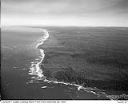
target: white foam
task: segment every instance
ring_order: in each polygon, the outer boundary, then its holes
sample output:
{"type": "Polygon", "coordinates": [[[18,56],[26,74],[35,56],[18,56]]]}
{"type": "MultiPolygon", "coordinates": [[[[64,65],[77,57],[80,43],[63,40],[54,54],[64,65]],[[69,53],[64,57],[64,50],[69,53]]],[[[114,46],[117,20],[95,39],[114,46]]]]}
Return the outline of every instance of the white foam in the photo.
{"type": "MultiPolygon", "coordinates": [[[[36,60],[35,64],[34,62],[31,62],[31,65],[29,73],[31,75],[37,75],[38,76],[38,80],[42,79],[43,78],[44,80],[45,76],[44,77],[43,72],[41,68],[40,67],[41,64],[45,56],[44,51],[43,49],[39,49],[40,51],[40,59],[36,59],[36,60]]],[[[37,42],[36,48],[40,48],[38,47],[43,44],[45,40],[46,41],[48,39],[49,35],[48,31],[44,29],[42,29],[43,33],[43,37],[41,37],[41,38],[38,43],[37,42]]]]}
{"type": "Polygon", "coordinates": [[[42,86],[43,87],[40,87],[44,89],[48,87],[46,86],[42,86]]]}

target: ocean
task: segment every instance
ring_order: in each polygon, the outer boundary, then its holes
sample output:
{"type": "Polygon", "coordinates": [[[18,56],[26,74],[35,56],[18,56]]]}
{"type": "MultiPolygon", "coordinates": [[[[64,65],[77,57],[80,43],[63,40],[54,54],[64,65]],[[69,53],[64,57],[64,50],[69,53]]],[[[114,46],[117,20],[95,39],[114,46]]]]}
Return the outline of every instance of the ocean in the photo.
{"type": "Polygon", "coordinates": [[[126,84],[128,73],[127,69],[128,67],[127,59],[128,60],[127,54],[128,50],[127,46],[128,40],[127,28],[101,28],[82,27],[80,28],[74,27],[16,27],[7,27],[2,29],[1,42],[1,99],[29,99],[42,100],[46,99],[66,100],[70,100],[74,99],[76,100],[80,99],[84,100],[89,99],[95,100],[96,99],[126,99],[128,98],[127,82],[126,84]],[[108,85],[103,87],[102,83],[108,85]],[[124,84],[121,86],[119,85],[124,84]],[[116,80],[113,79],[116,78],[116,80]],[[115,88],[120,87],[121,88],[115,88]]]}

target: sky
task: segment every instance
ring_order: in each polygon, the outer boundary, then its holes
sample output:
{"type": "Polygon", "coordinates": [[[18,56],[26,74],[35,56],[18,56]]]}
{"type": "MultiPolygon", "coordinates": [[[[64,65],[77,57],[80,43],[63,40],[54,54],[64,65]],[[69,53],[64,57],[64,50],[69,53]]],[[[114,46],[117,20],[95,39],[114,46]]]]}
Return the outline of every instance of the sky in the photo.
{"type": "Polygon", "coordinates": [[[1,0],[1,22],[2,26],[18,25],[22,25],[47,26],[123,26],[128,27],[128,0],[1,0]]]}

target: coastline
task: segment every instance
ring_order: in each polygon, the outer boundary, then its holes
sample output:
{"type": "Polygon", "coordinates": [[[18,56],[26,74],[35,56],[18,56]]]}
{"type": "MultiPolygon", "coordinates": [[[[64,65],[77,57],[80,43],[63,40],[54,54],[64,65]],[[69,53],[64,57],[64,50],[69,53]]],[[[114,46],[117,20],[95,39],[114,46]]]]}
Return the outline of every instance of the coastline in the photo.
{"type": "MultiPolygon", "coordinates": [[[[54,100],[52,99],[65,100],[79,100],[77,99],[86,100],[93,99],[97,100],[110,99],[113,97],[108,96],[103,90],[99,89],[94,86],[85,86],[89,84],[83,84],[81,80],[76,76],[81,76],[78,71],[74,73],[75,69],[70,69],[72,66],[70,68],[65,65],[65,63],[72,61],[72,63],[75,63],[78,67],[79,65],[72,60],[64,61],[68,59],[57,59],[57,57],[67,58],[70,57],[71,52],[63,50],[60,52],[58,52],[60,49],[61,48],[65,49],[66,48],[60,45],[59,46],[59,41],[55,39],[59,37],[60,35],[62,39],[65,39],[65,34],[61,36],[62,35],[59,31],[55,29],[58,33],[58,37],[53,37],[56,33],[57,32],[53,31],[53,35],[50,29],[47,30],[50,35],[47,41],[45,37],[47,33],[46,30],[44,35],[44,30],[42,33],[42,29],[40,29],[34,30],[38,32],[31,32],[31,31],[26,29],[25,31],[11,32],[4,33],[4,37],[5,36],[3,40],[6,42],[5,46],[9,46],[9,49],[4,50],[6,53],[4,53],[4,57],[5,59],[3,61],[6,67],[2,66],[2,78],[4,79],[2,83],[2,91],[3,99],[37,99],[41,100],[48,99],[54,100]],[[8,38],[11,33],[13,37],[17,37],[17,41],[13,38],[8,38]],[[64,64],[64,67],[59,66],[59,70],[58,72],[58,67],[53,67],[59,65],[61,65],[64,64]],[[53,69],[47,70],[46,65],[47,65],[53,69]],[[48,53],[50,52],[46,49],[53,49],[52,51],[53,53],[48,53]],[[14,46],[16,50],[8,50],[14,46]],[[49,43],[50,46],[46,45],[48,41],[53,41],[49,43]],[[60,62],[58,65],[56,62],[52,59],[54,59],[58,62],[60,62]],[[53,64],[52,65],[48,62],[53,62],[53,64]],[[71,77],[76,80],[72,81],[71,77]],[[53,76],[50,76],[50,71],[53,76]],[[74,75],[77,77],[72,77],[72,75],[74,75]],[[55,55],[53,52],[57,52],[55,55]],[[70,76],[70,72],[72,72],[71,74],[70,76]],[[9,59],[10,54],[11,56],[9,59]],[[69,73],[70,77],[68,75],[69,73]],[[55,42],[56,44],[53,43],[55,42]],[[57,74],[59,73],[60,75],[57,74]]],[[[67,43],[69,41],[67,39],[74,39],[74,37],[71,38],[66,38],[66,39],[67,43]]],[[[33,28],[30,29],[33,31],[33,29],[33,28]]]]}
{"type": "MultiPolygon", "coordinates": [[[[64,76],[61,80],[59,76],[58,78],[58,75],[55,76],[51,76],[51,74],[49,70],[45,67],[45,64],[47,64],[48,56],[49,58],[47,51],[46,46],[44,46],[44,42],[46,41],[47,43],[49,36],[49,32],[45,29],[43,29],[44,35],[43,39],[37,44],[36,49],[37,47],[40,51],[41,55],[41,61],[37,63],[36,64],[36,72],[38,77],[37,80],[42,80],[47,83],[60,84],[68,85],[77,87],[77,89],[78,91],[83,90],[86,92],[93,93],[95,95],[99,96],[106,97],[106,99],[115,99],[111,97],[116,96],[118,96],[116,97],[115,97],[116,99],[119,96],[121,96],[120,91],[118,95],[117,94],[113,95],[108,93],[107,95],[104,90],[104,86],[100,86],[102,85],[100,84],[105,85],[106,85],[105,87],[109,89],[110,87],[115,88],[113,85],[114,82],[116,86],[119,86],[121,84],[125,84],[125,83],[118,81],[106,81],[94,80],[82,79],[79,77],[79,79],[76,75],[78,74],[78,76],[80,75],[77,73],[73,74],[74,73],[72,69],[70,71],[70,68],[65,71],[65,68],[59,69],[62,71],[58,71],[60,72],[60,76],[62,76],[66,73],[73,73],[68,75],[70,76],[66,76],[70,79],[66,80],[64,76]],[[72,76],[72,74],[75,75],[76,76],[72,76]],[[112,84],[112,85],[110,84],[111,82],[112,84]],[[83,80],[82,82],[80,81],[83,80]],[[103,87],[103,89],[101,88],[103,87]],[[98,86],[100,87],[97,87],[98,86]]],[[[53,43],[53,47],[54,49],[54,45],[53,43]]],[[[56,73],[58,74],[58,72],[56,73]]],[[[125,89],[125,86],[124,87],[125,89]]]]}
{"type": "Polygon", "coordinates": [[[49,35],[48,31],[44,29],[43,30],[42,28],[43,33],[44,33],[42,38],[41,36],[41,40],[37,43],[36,48],[39,49],[40,53],[40,59],[39,60],[41,61],[34,63],[32,63],[30,69],[29,74],[32,75],[36,75],[38,80],[40,80],[45,79],[45,75],[44,77],[43,72],[41,68],[40,67],[45,56],[44,51],[44,50],[39,48],[40,46],[41,45],[48,39],[49,35]]]}
{"type": "Polygon", "coordinates": [[[45,54],[43,49],[39,47],[43,45],[45,41],[49,38],[49,34],[47,30],[45,29],[43,29],[43,33],[44,33],[43,37],[36,46],[36,48],[40,50],[40,58],[41,58],[39,62],[33,63],[31,65],[29,73],[30,75],[34,75],[38,76],[34,78],[37,80],[40,80],[47,83],[56,84],[60,84],[68,86],[72,86],[76,87],[78,91],[82,90],[86,92],[85,93],[87,93],[87,94],[84,94],[87,96],[88,94],[89,92],[90,94],[88,95],[92,97],[91,99],[95,98],[100,99],[110,99],[105,93],[100,91],[99,93],[99,89],[95,88],[87,87],[82,86],[84,85],[80,85],[75,83],[71,83],[63,81],[60,81],[54,78],[50,78],[50,80],[46,74],[44,74],[45,72],[43,68],[42,68],[45,57],[45,54]]]}

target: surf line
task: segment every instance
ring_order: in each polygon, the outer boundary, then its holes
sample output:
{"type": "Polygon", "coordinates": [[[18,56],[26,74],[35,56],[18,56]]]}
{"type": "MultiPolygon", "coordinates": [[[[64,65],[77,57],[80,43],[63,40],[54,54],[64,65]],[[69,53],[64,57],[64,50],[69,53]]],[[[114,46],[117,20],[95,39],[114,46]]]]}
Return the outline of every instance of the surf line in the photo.
{"type": "MultiPolygon", "coordinates": [[[[33,77],[34,79],[39,80],[43,80],[44,82],[56,84],[60,84],[74,86],[76,87],[78,91],[81,90],[83,90],[87,92],[92,93],[98,96],[104,96],[109,99],[111,100],[115,100],[115,96],[116,98],[120,96],[118,95],[108,95],[103,91],[99,91],[99,89],[95,88],[88,87],[84,87],[84,86],[72,83],[65,82],[54,80],[49,80],[45,77],[47,76],[44,76],[43,71],[44,70],[40,68],[40,64],[41,66],[43,59],[44,61],[45,53],[44,55],[44,50],[39,47],[39,46],[43,45],[44,42],[49,38],[49,34],[48,30],[44,29],[40,29],[43,31],[43,37],[41,37],[40,41],[37,43],[36,48],[40,50],[40,57],[41,59],[37,61],[33,62],[31,62],[31,65],[29,73],[30,75],[34,75],[37,77],[33,77]]],[[[46,86],[42,87],[45,88],[46,88],[46,86]]]]}
{"type": "Polygon", "coordinates": [[[111,98],[107,96],[105,92],[97,91],[100,89],[88,87],[84,87],[84,86],[72,83],[65,82],[54,80],[49,80],[45,77],[47,76],[44,76],[43,72],[43,68],[42,70],[40,66],[41,65],[43,60],[44,60],[45,54],[44,55],[44,50],[39,47],[39,46],[43,45],[45,41],[49,38],[49,33],[46,29],[42,29],[43,33],[43,36],[38,43],[37,42],[36,48],[40,50],[40,55],[41,55],[40,59],[41,57],[40,61],[32,62],[31,61],[32,64],[31,65],[29,74],[31,75],[35,75],[37,77],[33,77],[34,79],[39,80],[43,80],[44,82],[56,84],[60,84],[74,86],[76,87],[78,91],[80,90],[84,90],[84,91],[92,93],[98,96],[104,96],[108,98],[111,98]]]}
{"type": "Polygon", "coordinates": [[[47,30],[45,29],[41,29],[43,32],[43,37],[41,37],[40,41],[37,43],[36,48],[40,50],[40,56],[41,54],[40,59],[41,57],[40,61],[32,62],[31,61],[31,65],[29,73],[31,75],[35,75],[38,77],[33,77],[39,80],[42,80],[46,78],[43,74],[43,70],[40,68],[40,64],[41,65],[44,58],[45,57],[44,50],[39,47],[40,46],[45,42],[43,41],[45,41],[49,38],[49,34],[47,30]]]}

